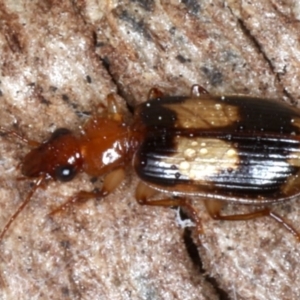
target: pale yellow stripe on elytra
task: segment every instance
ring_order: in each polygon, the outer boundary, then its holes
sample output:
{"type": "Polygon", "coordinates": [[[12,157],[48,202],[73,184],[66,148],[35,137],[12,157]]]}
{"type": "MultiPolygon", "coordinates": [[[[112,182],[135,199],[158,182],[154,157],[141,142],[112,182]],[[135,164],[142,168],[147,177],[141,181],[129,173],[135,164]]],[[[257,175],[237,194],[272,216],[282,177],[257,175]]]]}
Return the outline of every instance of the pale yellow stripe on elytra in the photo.
{"type": "Polygon", "coordinates": [[[175,141],[176,143],[176,154],[170,157],[166,158],[165,162],[174,166],[178,169],[178,178],[185,178],[190,180],[205,181],[210,176],[218,175],[221,171],[228,170],[232,171],[237,169],[239,164],[239,158],[237,149],[235,149],[232,143],[223,141],[218,139],[196,138],[191,139],[189,138],[178,136],[175,141]]]}
{"type": "Polygon", "coordinates": [[[290,154],[289,155],[287,158],[287,163],[292,166],[295,167],[300,167],[300,149],[297,149],[297,153],[296,151],[290,154]]]}
{"type": "Polygon", "coordinates": [[[175,127],[182,128],[190,128],[207,129],[211,128],[227,126],[240,119],[239,110],[237,106],[229,105],[216,98],[209,96],[203,96],[196,98],[188,98],[181,103],[168,104],[164,104],[163,106],[176,112],[177,120],[175,127]]]}

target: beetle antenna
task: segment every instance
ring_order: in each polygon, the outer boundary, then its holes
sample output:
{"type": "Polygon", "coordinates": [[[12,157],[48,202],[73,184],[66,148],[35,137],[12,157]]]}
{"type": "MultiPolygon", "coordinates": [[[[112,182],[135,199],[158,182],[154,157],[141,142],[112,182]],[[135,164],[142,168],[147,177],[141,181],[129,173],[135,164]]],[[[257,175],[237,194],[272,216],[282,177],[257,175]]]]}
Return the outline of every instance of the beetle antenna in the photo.
{"type": "Polygon", "coordinates": [[[0,133],[4,134],[2,135],[7,135],[15,137],[22,141],[22,142],[27,144],[28,146],[33,147],[37,147],[41,144],[39,142],[32,140],[29,139],[20,134],[13,130],[8,130],[0,126],[0,133]]]}
{"type": "Polygon", "coordinates": [[[4,227],[0,235],[0,242],[1,242],[5,234],[13,222],[29,202],[31,198],[36,191],[43,183],[46,177],[46,175],[44,174],[38,178],[33,187],[25,199],[18,208],[15,213],[11,216],[9,220],[4,227]]]}

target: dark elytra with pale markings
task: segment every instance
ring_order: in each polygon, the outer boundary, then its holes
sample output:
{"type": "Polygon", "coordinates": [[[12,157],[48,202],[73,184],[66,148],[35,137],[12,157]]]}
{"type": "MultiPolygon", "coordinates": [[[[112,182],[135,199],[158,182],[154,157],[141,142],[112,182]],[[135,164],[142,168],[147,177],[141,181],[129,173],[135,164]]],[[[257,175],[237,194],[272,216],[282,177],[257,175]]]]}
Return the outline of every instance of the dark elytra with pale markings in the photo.
{"type": "Polygon", "coordinates": [[[147,134],[138,152],[135,166],[137,174],[144,180],[155,184],[170,185],[176,192],[176,184],[187,184],[200,186],[200,191],[227,194],[240,198],[244,198],[244,202],[268,201],[273,202],[291,195],[285,194],[280,190],[288,178],[299,172],[299,166],[293,166],[287,160],[292,154],[300,155],[299,128],[292,122],[292,118],[299,118],[300,114],[295,108],[273,100],[247,97],[230,96],[222,97],[214,97],[205,95],[201,97],[208,97],[221,104],[236,106],[240,117],[234,122],[226,126],[202,129],[197,126],[185,129],[176,127],[177,115],[172,109],[165,108],[165,104],[175,104],[179,105],[192,98],[186,97],[166,97],[162,99],[153,99],[138,106],[138,113],[147,129],[147,134]],[[226,169],[215,175],[207,177],[205,182],[198,182],[178,177],[178,169],[171,164],[157,167],[159,161],[163,162],[166,157],[172,157],[176,151],[175,136],[183,136],[192,139],[198,137],[219,139],[234,144],[239,156],[239,164],[236,170],[226,169]]]}

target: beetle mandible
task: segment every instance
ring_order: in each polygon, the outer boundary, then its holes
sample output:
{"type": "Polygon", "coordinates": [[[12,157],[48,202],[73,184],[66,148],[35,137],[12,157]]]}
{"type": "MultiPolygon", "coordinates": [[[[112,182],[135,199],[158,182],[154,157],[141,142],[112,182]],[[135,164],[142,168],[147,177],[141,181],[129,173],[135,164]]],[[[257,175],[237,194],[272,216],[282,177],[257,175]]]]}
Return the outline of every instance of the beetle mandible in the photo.
{"type": "Polygon", "coordinates": [[[15,219],[28,203],[36,190],[49,180],[70,181],[80,172],[85,172],[91,176],[105,176],[102,189],[95,192],[81,191],[50,214],[54,214],[74,202],[82,202],[94,198],[102,198],[113,192],[125,178],[125,167],[131,164],[140,180],[135,193],[136,200],[142,205],[165,206],[180,206],[186,210],[196,224],[199,235],[203,233],[201,221],[190,201],[193,196],[203,198],[208,213],[215,220],[246,220],[266,216],[270,217],[281,224],[300,241],[300,234],[281,217],[271,210],[270,205],[297,198],[300,192],[300,111],[282,102],[266,99],[243,96],[212,96],[205,89],[198,85],[193,85],[190,96],[164,96],[157,88],[150,91],[148,101],[136,106],[132,122],[126,123],[112,94],[107,97],[107,108],[90,119],[79,133],[63,128],[56,129],[49,139],[41,143],[30,141],[13,131],[2,129],[0,131],[19,137],[33,148],[24,158],[21,164],[21,171],[24,176],[35,180],[35,185],[5,226],[0,235],[1,240],[15,219]],[[238,204],[246,204],[259,208],[246,214],[228,215],[221,215],[222,205],[227,202],[238,204]],[[165,194],[162,198],[153,199],[157,193],[165,194]]]}

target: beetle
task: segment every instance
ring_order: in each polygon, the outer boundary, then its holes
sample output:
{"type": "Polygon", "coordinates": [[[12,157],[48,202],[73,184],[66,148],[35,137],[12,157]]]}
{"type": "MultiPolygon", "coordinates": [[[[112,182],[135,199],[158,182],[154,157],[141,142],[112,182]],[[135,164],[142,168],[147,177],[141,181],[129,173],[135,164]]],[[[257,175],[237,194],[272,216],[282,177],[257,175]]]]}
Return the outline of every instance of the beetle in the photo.
{"type": "Polygon", "coordinates": [[[131,121],[126,122],[112,94],[107,97],[107,107],[100,113],[92,117],[78,133],[64,128],[56,129],[48,140],[41,143],[30,141],[13,131],[8,131],[2,128],[2,132],[17,136],[33,147],[24,158],[21,164],[21,171],[24,176],[35,181],[34,186],[20,206],[8,221],[0,235],[1,240],[14,220],[29,202],[35,191],[50,180],[71,181],[79,172],[84,172],[91,176],[105,176],[101,191],[81,191],[51,213],[52,215],[62,210],[72,203],[86,201],[92,198],[102,198],[113,192],[125,178],[125,168],[131,164],[140,181],[135,192],[135,198],[141,205],[166,206],[179,206],[186,210],[196,224],[199,235],[203,233],[201,221],[190,201],[192,197],[203,198],[208,214],[215,220],[246,220],[266,216],[271,217],[287,229],[299,240],[300,234],[281,217],[271,210],[270,204],[275,204],[298,198],[300,191],[300,113],[297,109],[279,101],[245,96],[214,96],[198,85],[193,85],[190,96],[165,96],[157,89],[151,90],[147,101],[137,106],[131,121]],[[221,215],[222,205],[228,202],[249,205],[255,210],[246,214],[228,215],[221,215]],[[164,195],[157,199],[159,193],[164,195]]]}

